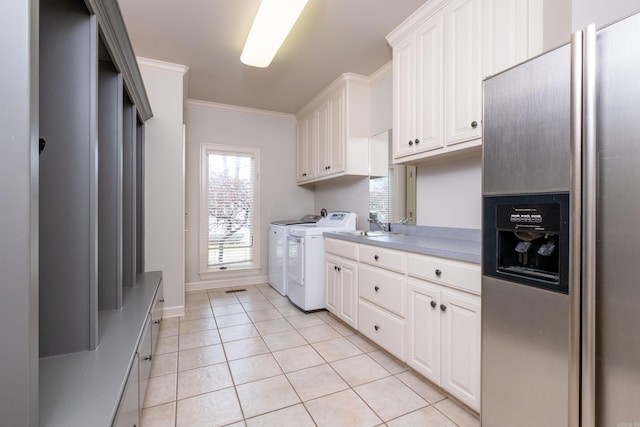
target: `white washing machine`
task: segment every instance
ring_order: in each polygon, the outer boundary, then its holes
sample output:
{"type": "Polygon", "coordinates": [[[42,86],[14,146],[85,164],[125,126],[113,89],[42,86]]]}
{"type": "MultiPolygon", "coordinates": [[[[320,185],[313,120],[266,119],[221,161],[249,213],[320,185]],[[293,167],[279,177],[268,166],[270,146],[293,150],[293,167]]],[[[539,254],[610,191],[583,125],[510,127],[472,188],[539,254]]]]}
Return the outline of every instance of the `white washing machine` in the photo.
{"type": "Polygon", "coordinates": [[[281,220],[271,222],[269,232],[269,284],[283,296],[287,296],[287,232],[288,226],[295,224],[316,223],[321,217],[321,215],[305,215],[301,219],[281,220]]]}
{"type": "Polygon", "coordinates": [[[325,308],[324,246],[323,232],[356,230],[357,214],[350,212],[332,212],[314,224],[292,225],[288,227],[287,248],[287,273],[288,289],[287,296],[294,305],[306,312],[325,308]]]}

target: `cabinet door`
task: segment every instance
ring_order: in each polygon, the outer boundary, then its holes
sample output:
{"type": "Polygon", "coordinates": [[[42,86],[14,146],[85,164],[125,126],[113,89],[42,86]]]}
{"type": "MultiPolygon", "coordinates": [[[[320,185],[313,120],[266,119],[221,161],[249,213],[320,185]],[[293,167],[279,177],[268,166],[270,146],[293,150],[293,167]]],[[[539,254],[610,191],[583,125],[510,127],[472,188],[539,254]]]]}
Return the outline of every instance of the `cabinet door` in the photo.
{"type": "Polygon", "coordinates": [[[152,336],[151,325],[151,314],[148,314],[140,343],[137,351],[139,359],[139,397],[140,405],[144,404],[145,397],[153,360],[152,336]]]}
{"type": "Polygon", "coordinates": [[[416,32],[416,50],[417,54],[415,76],[415,89],[416,105],[414,151],[419,152],[425,151],[443,146],[443,122],[444,86],[443,78],[444,58],[444,42],[443,38],[444,24],[444,14],[437,14],[420,26],[416,32]]]}
{"type": "Polygon", "coordinates": [[[302,120],[297,127],[297,175],[296,180],[300,182],[310,179],[309,168],[309,144],[307,128],[308,124],[308,120],[302,120]]]}
{"type": "Polygon", "coordinates": [[[297,181],[301,182],[316,178],[317,162],[318,124],[318,114],[317,111],[311,114],[298,125],[297,146],[297,181]]]}
{"type": "Polygon", "coordinates": [[[412,34],[393,47],[393,130],[393,157],[397,158],[409,155],[413,153],[413,143],[409,146],[409,142],[415,140],[415,125],[414,125],[416,110],[415,105],[415,38],[412,34]]]}
{"type": "Polygon", "coordinates": [[[312,179],[317,176],[318,164],[318,112],[316,111],[306,119],[307,124],[306,128],[307,134],[307,164],[308,174],[307,179],[312,179]]]}
{"type": "Polygon", "coordinates": [[[329,311],[339,316],[338,306],[339,288],[339,280],[340,280],[338,272],[339,265],[339,261],[335,258],[328,254],[325,254],[325,308],[329,311]]]}
{"type": "Polygon", "coordinates": [[[329,102],[325,102],[318,108],[317,113],[317,162],[316,160],[317,169],[315,175],[319,177],[327,175],[331,173],[331,105],[329,102]]]}
{"type": "Polygon", "coordinates": [[[408,313],[407,342],[408,346],[407,353],[407,364],[436,384],[440,384],[440,379],[441,368],[440,364],[441,314],[440,306],[441,302],[441,286],[421,281],[408,280],[408,313]]]}
{"type": "Polygon", "coordinates": [[[481,316],[480,297],[444,288],[442,292],[442,305],[446,308],[442,313],[442,338],[441,342],[442,376],[440,385],[462,401],[476,410],[480,410],[480,382],[481,316]]]}
{"type": "Polygon", "coordinates": [[[445,15],[445,53],[446,90],[445,95],[445,140],[447,146],[479,138],[481,137],[481,106],[480,39],[481,35],[480,26],[480,0],[454,0],[447,8],[445,15]]]}
{"type": "Polygon", "coordinates": [[[482,79],[494,75],[504,70],[528,59],[542,52],[542,0],[527,0],[523,1],[501,0],[482,0],[482,10],[483,30],[482,40],[483,64],[482,79]]]}
{"type": "Polygon", "coordinates": [[[340,276],[341,281],[340,292],[339,317],[349,325],[355,329],[357,329],[358,310],[358,268],[356,263],[342,260],[339,269],[340,276]]]}
{"type": "Polygon", "coordinates": [[[117,411],[113,424],[114,427],[135,427],[140,425],[140,408],[143,402],[139,402],[138,360],[138,354],[135,354],[123,393],[117,411]]]}
{"type": "Polygon", "coordinates": [[[344,118],[346,117],[345,108],[345,88],[342,88],[328,100],[330,118],[328,156],[328,174],[334,174],[344,172],[346,168],[345,160],[346,146],[346,128],[344,118]]]}

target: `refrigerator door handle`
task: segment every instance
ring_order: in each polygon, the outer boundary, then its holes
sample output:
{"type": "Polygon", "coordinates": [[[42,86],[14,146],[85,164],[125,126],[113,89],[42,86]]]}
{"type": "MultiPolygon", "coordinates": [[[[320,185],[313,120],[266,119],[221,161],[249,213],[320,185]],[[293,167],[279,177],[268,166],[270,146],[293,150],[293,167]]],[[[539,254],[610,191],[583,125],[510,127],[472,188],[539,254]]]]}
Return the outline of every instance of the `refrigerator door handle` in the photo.
{"type": "Polygon", "coordinates": [[[596,240],[597,198],[596,191],[597,181],[596,158],[597,154],[596,127],[596,33],[595,24],[591,24],[583,30],[583,98],[582,102],[583,116],[582,212],[582,261],[581,265],[582,275],[582,360],[581,427],[595,427],[596,390],[595,386],[596,364],[596,240]]]}
{"type": "Polygon", "coordinates": [[[572,34],[571,43],[571,100],[570,123],[570,166],[571,170],[570,191],[569,264],[570,325],[569,358],[568,427],[580,427],[580,399],[581,395],[580,380],[580,370],[581,362],[580,358],[581,346],[580,324],[581,320],[581,235],[582,195],[582,141],[583,67],[583,31],[577,31],[572,34]]]}

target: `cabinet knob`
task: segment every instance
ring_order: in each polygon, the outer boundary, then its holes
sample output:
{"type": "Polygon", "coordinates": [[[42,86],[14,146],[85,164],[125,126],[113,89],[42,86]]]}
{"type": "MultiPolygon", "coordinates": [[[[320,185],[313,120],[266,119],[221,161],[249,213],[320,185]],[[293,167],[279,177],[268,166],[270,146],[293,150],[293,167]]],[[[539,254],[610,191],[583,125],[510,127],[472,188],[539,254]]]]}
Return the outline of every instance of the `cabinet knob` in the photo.
{"type": "Polygon", "coordinates": [[[436,276],[439,276],[437,277],[441,276],[442,273],[440,269],[436,269],[435,272],[436,276]]]}
{"type": "Polygon", "coordinates": [[[164,303],[166,301],[164,299],[160,299],[159,301],[160,303],[164,303]]]}
{"type": "Polygon", "coordinates": [[[420,143],[420,141],[417,137],[415,140],[415,143],[416,145],[420,143]]]}
{"type": "Polygon", "coordinates": [[[378,325],[375,325],[374,328],[377,332],[380,328],[378,325]]]}
{"type": "Polygon", "coordinates": [[[160,324],[160,320],[156,320],[152,323],[156,324],[160,324]]]}
{"type": "Polygon", "coordinates": [[[378,292],[380,288],[378,288],[380,287],[376,285],[377,286],[374,286],[375,293],[376,292],[378,292]]]}
{"type": "Polygon", "coordinates": [[[477,121],[472,121],[471,126],[473,129],[477,128],[478,124],[477,121]]]}
{"type": "Polygon", "coordinates": [[[437,304],[436,302],[432,300],[430,303],[430,304],[432,308],[436,308],[437,304]]]}
{"type": "Polygon", "coordinates": [[[413,140],[409,140],[408,145],[411,146],[414,144],[413,140]]]}
{"type": "Polygon", "coordinates": [[[440,306],[441,311],[444,312],[445,312],[447,308],[446,305],[442,304],[440,306]]]}
{"type": "Polygon", "coordinates": [[[377,255],[376,255],[374,256],[374,260],[377,260],[375,261],[379,260],[379,256],[377,255]]]}
{"type": "Polygon", "coordinates": [[[144,361],[150,361],[152,360],[152,356],[150,355],[148,356],[143,358],[144,361]]]}
{"type": "Polygon", "coordinates": [[[302,176],[305,177],[307,176],[307,173],[303,173],[302,176]]]}
{"type": "Polygon", "coordinates": [[[337,271],[340,272],[341,271],[341,267],[337,267],[337,271]]]}

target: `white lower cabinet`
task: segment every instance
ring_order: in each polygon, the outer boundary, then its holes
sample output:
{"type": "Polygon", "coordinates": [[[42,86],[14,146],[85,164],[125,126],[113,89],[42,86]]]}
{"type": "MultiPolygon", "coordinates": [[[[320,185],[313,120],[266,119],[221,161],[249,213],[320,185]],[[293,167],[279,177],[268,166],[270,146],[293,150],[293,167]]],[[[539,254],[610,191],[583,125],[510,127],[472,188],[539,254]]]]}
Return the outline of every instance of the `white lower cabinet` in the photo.
{"type": "Polygon", "coordinates": [[[440,384],[440,347],[441,315],[438,305],[441,287],[420,281],[408,280],[407,286],[408,292],[407,360],[407,364],[436,384],[440,384]]]}
{"type": "Polygon", "coordinates": [[[360,299],[359,306],[359,324],[361,333],[401,360],[405,361],[406,269],[406,253],[397,250],[385,249],[377,246],[361,245],[359,251],[359,262],[358,294],[360,299]]]}
{"type": "Polygon", "coordinates": [[[480,410],[481,325],[480,268],[478,264],[407,252],[328,238],[325,242],[325,258],[326,308],[335,315],[388,352],[473,409],[480,410]]]}
{"type": "Polygon", "coordinates": [[[404,351],[405,347],[405,319],[397,316],[383,309],[376,305],[370,303],[363,299],[360,299],[359,306],[359,332],[367,337],[393,355],[402,361],[405,361],[404,351]]]}
{"type": "Polygon", "coordinates": [[[441,309],[442,313],[441,332],[441,386],[462,401],[476,410],[480,409],[481,350],[481,304],[478,296],[444,288],[442,292],[441,309]]]}
{"type": "Polygon", "coordinates": [[[480,410],[480,371],[481,305],[479,296],[456,290],[435,283],[410,278],[407,283],[408,295],[407,340],[407,364],[475,410],[480,410]]]}
{"type": "Polygon", "coordinates": [[[357,256],[358,245],[353,243],[329,239],[325,240],[325,305],[326,309],[355,329],[358,329],[358,271],[357,256]]]}

